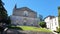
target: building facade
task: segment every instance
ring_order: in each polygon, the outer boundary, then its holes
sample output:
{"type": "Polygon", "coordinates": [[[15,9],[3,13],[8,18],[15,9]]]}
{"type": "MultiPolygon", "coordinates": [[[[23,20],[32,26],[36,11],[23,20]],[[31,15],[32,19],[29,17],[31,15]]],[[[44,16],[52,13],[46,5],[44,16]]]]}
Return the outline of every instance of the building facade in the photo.
{"type": "Polygon", "coordinates": [[[46,24],[47,28],[53,30],[51,31],[56,31],[59,26],[58,19],[58,17],[51,16],[47,16],[49,17],[46,17],[44,21],[46,22],[46,24]]]}
{"type": "Polygon", "coordinates": [[[20,26],[26,26],[24,25],[29,26],[38,26],[38,22],[40,21],[37,17],[37,12],[34,11],[26,7],[18,8],[15,6],[13,10],[13,14],[11,16],[11,24],[13,24],[18,26],[22,25],[20,26]]]}

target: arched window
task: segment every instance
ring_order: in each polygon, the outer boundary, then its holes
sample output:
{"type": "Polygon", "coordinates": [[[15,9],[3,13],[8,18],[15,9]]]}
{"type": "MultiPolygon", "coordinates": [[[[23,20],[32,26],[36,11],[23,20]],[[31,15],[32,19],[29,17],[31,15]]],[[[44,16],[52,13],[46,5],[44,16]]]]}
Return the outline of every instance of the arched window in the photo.
{"type": "Polygon", "coordinates": [[[24,16],[28,16],[28,12],[26,11],[24,11],[24,16]]]}

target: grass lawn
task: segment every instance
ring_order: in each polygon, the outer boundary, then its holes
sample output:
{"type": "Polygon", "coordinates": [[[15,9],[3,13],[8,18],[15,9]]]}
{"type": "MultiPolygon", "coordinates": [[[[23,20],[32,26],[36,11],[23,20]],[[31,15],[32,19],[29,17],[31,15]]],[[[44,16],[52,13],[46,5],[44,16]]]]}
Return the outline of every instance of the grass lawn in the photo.
{"type": "Polygon", "coordinates": [[[23,30],[32,31],[36,31],[47,32],[53,32],[51,30],[44,28],[35,27],[29,26],[16,26],[22,28],[23,30]]]}

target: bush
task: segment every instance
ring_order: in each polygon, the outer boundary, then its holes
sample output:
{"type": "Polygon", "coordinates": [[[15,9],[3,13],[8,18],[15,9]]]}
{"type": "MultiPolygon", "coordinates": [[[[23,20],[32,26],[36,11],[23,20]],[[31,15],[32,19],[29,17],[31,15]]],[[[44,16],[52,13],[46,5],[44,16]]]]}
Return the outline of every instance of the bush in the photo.
{"type": "Polygon", "coordinates": [[[60,33],[60,27],[58,28],[57,29],[57,33],[60,33]]]}
{"type": "Polygon", "coordinates": [[[45,26],[46,28],[46,23],[43,21],[39,23],[40,26],[44,28],[45,26]]]}
{"type": "Polygon", "coordinates": [[[15,27],[9,26],[8,27],[9,29],[13,29],[24,30],[22,28],[14,26],[15,27]]]}

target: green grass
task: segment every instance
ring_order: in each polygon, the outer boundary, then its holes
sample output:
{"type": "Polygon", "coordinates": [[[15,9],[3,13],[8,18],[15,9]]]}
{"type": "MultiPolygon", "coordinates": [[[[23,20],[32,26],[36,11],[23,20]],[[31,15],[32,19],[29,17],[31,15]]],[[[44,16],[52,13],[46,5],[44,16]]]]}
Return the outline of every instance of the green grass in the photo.
{"type": "Polygon", "coordinates": [[[36,31],[47,32],[53,32],[51,30],[44,28],[35,27],[29,26],[16,26],[22,28],[23,30],[30,31],[36,31]]]}
{"type": "Polygon", "coordinates": [[[28,31],[35,31],[46,32],[53,32],[51,30],[44,28],[35,27],[31,26],[15,26],[17,27],[13,26],[9,26],[10,29],[16,29],[28,31]]]}

